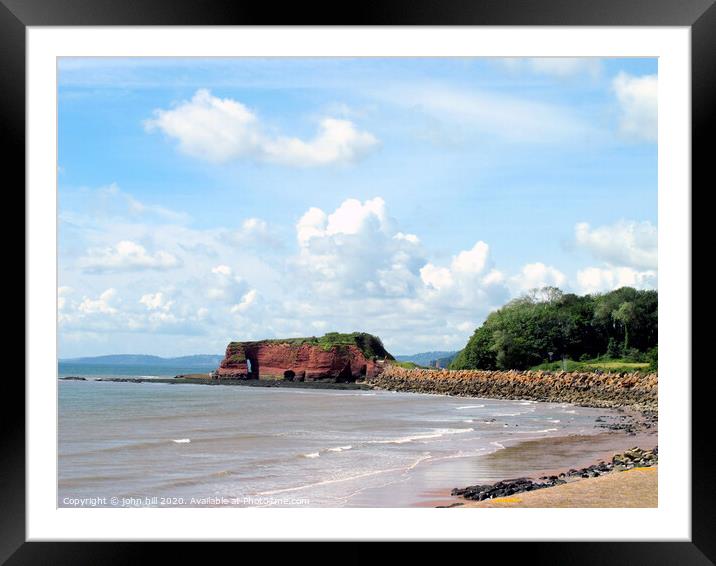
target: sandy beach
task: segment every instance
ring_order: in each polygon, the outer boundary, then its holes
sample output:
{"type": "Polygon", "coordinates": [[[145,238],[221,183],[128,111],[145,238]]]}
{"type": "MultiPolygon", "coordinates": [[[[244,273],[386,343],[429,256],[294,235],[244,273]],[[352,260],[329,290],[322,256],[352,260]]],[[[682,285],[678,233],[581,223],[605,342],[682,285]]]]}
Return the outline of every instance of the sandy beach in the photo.
{"type": "MultiPolygon", "coordinates": [[[[580,469],[603,461],[610,462],[613,456],[636,446],[646,449],[653,449],[658,443],[658,433],[653,430],[632,435],[614,432],[605,433],[588,438],[577,436],[545,439],[525,442],[507,447],[483,458],[478,483],[493,483],[507,479],[525,477],[533,480],[566,472],[570,469],[580,469]]],[[[451,496],[448,491],[439,490],[431,492],[432,498],[426,499],[424,506],[453,507],[656,507],[658,503],[657,465],[646,468],[636,468],[620,472],[611,472],[600,477],[571,480],[566,484],[484,501],[473,501],[457,496],[451,496]]]]}
{"type": "Polygon", "coordinates": [[[482,501],[465,501],[460,507],[471,508],[476,507],[499,508],[507,507],[512,508],[653,508],[658,506],[658,466],[643,468],[636,468],[620,472],[614,472],[601,477],[585,479],[541,490],[517,494],[512,496],[482,501]]]}

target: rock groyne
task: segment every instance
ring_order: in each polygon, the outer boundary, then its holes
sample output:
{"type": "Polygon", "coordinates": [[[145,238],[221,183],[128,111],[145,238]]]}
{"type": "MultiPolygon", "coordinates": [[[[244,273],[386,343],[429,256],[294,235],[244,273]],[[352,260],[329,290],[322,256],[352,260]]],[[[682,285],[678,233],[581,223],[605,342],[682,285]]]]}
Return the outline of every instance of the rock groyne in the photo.
{"type": "Polygon", "coordinates": [[[658,374],[624,373],[600,373],[521,371],[444,370],[408,369],[387,363],[383,371],[367,378],[366,382],[376,387],[388,390],[505,399],[519,399],[552,402],[564,402],[593,407],[627,407],[643,411],[656,411],[658,404],[658,374]]]}

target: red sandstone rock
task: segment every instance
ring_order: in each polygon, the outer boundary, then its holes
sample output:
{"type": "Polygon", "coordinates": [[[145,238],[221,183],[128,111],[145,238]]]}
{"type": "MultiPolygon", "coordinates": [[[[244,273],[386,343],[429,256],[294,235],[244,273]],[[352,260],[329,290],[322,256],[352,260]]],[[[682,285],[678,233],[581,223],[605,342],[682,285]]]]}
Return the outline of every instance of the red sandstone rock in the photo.
{"type": "Polygon", "coordinates": [[[274,340],[253,342],[231,342],[227,348],[225,356],[216,372],[217,378],[250,379],[285,379],[293,381],[311,381],[320,380],[346,382],[375,376],[380,370],[380,365],[371,359],[367,359],[361,349],[352,345],[337,345],[325,350],[321,345],[308,343],[299,344],[274,340]]]}

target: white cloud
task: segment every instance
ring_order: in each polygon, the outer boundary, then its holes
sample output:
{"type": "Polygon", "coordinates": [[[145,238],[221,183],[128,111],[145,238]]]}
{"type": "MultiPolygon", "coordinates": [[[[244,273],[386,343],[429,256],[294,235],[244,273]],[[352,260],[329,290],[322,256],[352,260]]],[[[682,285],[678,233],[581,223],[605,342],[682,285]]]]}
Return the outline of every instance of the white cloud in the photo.
{"type": "Polygon", "coordinates": [[[294,261],[297,268],[319,291],[341,296],[362,295],[386,295],[395,296],[408,293],[419,283],[418,269],[424,263],[418,237],[407,236],[394,228],[394,222],[388,215],[385,201],[379,197],[362,202],[355,199],[346,199],[336,210],[329,214],[315,207],[309,209],[299,220],[296,226],[296,234],[300,250],[294,261]]]}
{"type": "Polygon", "coordinates": [[[462,251],[452,260],[452,271],[460,273],[480,273],[484,268],[488,259],[489,249],[488,245],[482,241],[478,241],[471,250],[462,251]]]}
{"type": "Polygon", "coordinates": [[[646,75],[637,77],[621,72],[614,79],[612,85],[620,107],[620,130],[625,136],[648,141],[657,141],[658,125],[658,82],[657,75],[646,75]]]}
{"type": "Polygon", "coordinates": [[[554,267],[548,266],[540,262],[526,264],[518,275],[514,276],[510,279],[511,287],[519,293],[535,289],[540,289],[548,286],[563,287],[567,281],[566,276],[554,267]]]}
{"type": "Polygon", "coordinates": [[[472,318],[479,319],[485,316],[489,311],[498,306],[507,298],[508,292],[503,273],[495,269],[488,270],[490,262],[490,253],[488,244],[479,240],[471,249],[461,251],[454,256],[448,266],[441,266],[428,262],[420,270],[420,275],[423,286],[415,298],[424,304],[429,310],[441,312],[440,317],[448,319],[450,326],[459,330],[459,323],[463,322],[466,312],[472,318]],[[459,320],[452,318],[457,316],[459,320]]]}
{"type": "Polygon", "coordinates": [[[649,222],[627,221],[623,220],[611,225],[593,228],[587,223],[580,223],[575,226],[575,240],[577,247],[589,252],[596,258],[614,266],[630,267],[640,269],[656,269],[658,260],[658,232],[656,227],[649,222]]]}
{"type": "Polygon", "coordinates": [[[375,148],[378,144],[377,138],[370,133],[358,130],[354,124],[348,120],[332,118],[324,118],[319,125],[319,131],[312,140],[306,141],[296,138],[279,138],[275,140],[269,140],[264,143],[263,148],[267,160],[281,164],[302,167],[327,165],[335,163],[352,163],[362,158],[375,148]]]}
{"type": "Polygon", "coordinates": [[[110,304],[117,294],[116,288],[109,288],[100,294],[100,296],[96,299],[85,297],[78,307],[79,311],[86,314],[98,313],[114,315],[119,311],[110,304]]]}
{"type": "Polygon", "coordinates": [[[414,244],[421,243],[417,235],[413,234],[398,232],[392,237],[399,240],[404,240],[414,244]]]}
{"type": "Polygon", "coordinates": [[[240,245],[244,247],[259,247],[264,250],[268,249],[277,249],[283,247],[283,244],[276,234],[265,220],[257,218],[248,218],[242,222],[240,229],[233,234],[233,239],[240,245]]]}
{"type": "Polygon", "coordinates": [[[146,249],[141,245],[129,240],[122,240],[113,246],[102,248],[91,248],[86,255],[78,260],[78,264],[81,269],[91,272],[113,272],[152,269],[162,270],[177,267],[180,262],[175,256],[168,252],[160,250],[153,254],[148,253],[146,249]]]}
{"type": "Polygon", "coordinates": [[[640,289],[652,289],[656,288],[657,282],[657,272],[653,270],[641,271],[626,267],[610,267],[604,268],[594,267],[590,267],[578,272],[577,277],[578,284],[582,293],[592,293],[610,291],[621,287],[628,286],[640,289]]]}
{"type": "Polygon", "coordinates": [[[168,110],[158,109],[154,111],[154,117],[143,122],[147,131],[160,130],[169,137],[177,140],[181,151],[194,157],[212,162],[221,163],[240,158],[246,158],[292,166],[305,167],[328,165],[338,163],[351,163],[363,157],[379,144],[375,135],[360,130],[349,120],[328,117],[321,120],[315,137],[307,141],[296,137],[278,136],[273,137],[266,134],[257,115],[240,102],[227,98],[223,99],[213,96],[207,89],[199,89],[191,100],[182,102],[168,110]]]}
{"type": "Polygon", "coordinates": [[[218,265],[211,269],[212,273],[219,275],[227,276],[231,276],[232,271],[230,267],[226,265],[218,265]]]}
{"type": "MultiPolygon", "coordinates": [[[[566,282],[558,269],[538,262],[523,267],[518,273],[506,273],[496,268],[488,243],[479,239],[477,229],[471,242],[448,257],[430,255],[419,235],[400,226],[382,197],[365,200],[346,199],[332,209],[309,208],[296,222],[294,248],[266,259],[264,250],[237,244],[238,232],[247,242],[273,236],[275,229],[259,218],[240,219],[237,229],[212,228],[194,229],[184,225],[145,223],[90,223],[84,233],[79,249],[94,248],[105,252],[90,254],[102,267],[90,278],[79,267],[86,268],[61,256],[60,322],[62,343],[97,336],[116,337],[104,350],[142,351],[150,335],[154,349],[166,348],[166,352],[222,352],[228,340],[302,335],[332,330],[341,331],[365,330],[381,336],[392,353],[460,347],[491,310],[527,289],[566,282]],[[169,274],[157,269],[114,269],[127,263],[125,256],[155,259],[157,248],[171,254],[178,264],[169,274]],[[106,242],[126,241],[151,243],[151,250],[119,253],[116,246],[105,246],[106,242]]],[[[622,284],[648,285],[656,282],[647,269],[607,264],[585,270],[574,283],[591,290],[622,284]],[[634,270],[613,271],[622,266],[634,270]]],[[[606,257],[600,229],[586,228],[582,244],[606,257]]]]}
{"type": "Polygon", "coordinates": [[[423,283],[427,286],[438,291],[442,291],[461,286],[468,289],[473,286],[489,286],[502,282],[499,272],[493,270],[485,276],[481,276],[487,265],[489,257],[489,247],[484,241],[478,241],[471,249],[462,251],[452,258],[449,267],[440,267],[428,262],[420,270],[420,276],[423,283]]]}
{"type": "Polygon", "coordinates": [[[445,267],[437,267],[431,263],[428,263],[420,269],[420,276],[423,283],[439,291],[450,287],[454,285],[454,282],[451,271],[445,267]]]}
{"type": "Polygon", "coordinates": [[[231,307],[230,312],[235,313],[241,313],[246,311],[255,301],[257,297],[257,291],[254,289],[252,289],[242,296],[240,303],[236,304],[231,307]]]}
{"type": "Polygon", "coordinates": [[[649,222],[640,222],[623,220],[611,225],[603,226],[592,229],[588,223],[580,223],[575,226],[575,243],[578,248],[589,252],[592,257],[603,262],[603,266],[593,266],[580,270],[577,274],[577,284],[582,293],[591,293],[608,291],[625,286],[629,286],[640,289],[656,289],[658,276],[658,229],[649,222]]]}
{"type": "Polygon", "coordinates": [[[168,301],[163,292],[158,292],[154,293],[143,294],[138,303],[145,305],[148,310],[156,310],[160,309],[166,311],[170,310],[174,302],[172,301],[168,301]]]}

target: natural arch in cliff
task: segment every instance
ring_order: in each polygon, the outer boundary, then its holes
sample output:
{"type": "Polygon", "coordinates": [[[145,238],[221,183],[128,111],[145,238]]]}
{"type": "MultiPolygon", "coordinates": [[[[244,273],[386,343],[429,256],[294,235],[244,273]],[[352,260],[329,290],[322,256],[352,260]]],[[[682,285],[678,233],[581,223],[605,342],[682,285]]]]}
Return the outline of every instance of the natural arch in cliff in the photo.
{"type": "Polygon", "coordinates": [[[346,364],[337,377],[335,382],[343,383],[353,381],[351,368],[350,364],[346,364]]]}
{"type": "Polygon", "coordinates": [[[259,379],[259,367],[258,360],[255,354],[249,354],[247,351],[246,356],[247,367],[248,379],[259,379]]]}

